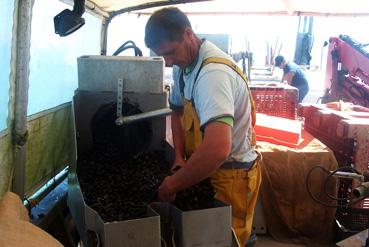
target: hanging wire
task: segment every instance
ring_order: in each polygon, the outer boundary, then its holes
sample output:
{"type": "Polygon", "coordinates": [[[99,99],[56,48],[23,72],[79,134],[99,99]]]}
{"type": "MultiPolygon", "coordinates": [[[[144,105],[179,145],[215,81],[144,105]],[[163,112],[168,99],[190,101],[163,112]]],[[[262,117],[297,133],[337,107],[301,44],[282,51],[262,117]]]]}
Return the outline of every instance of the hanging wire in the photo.
{"type": "Polygon", "coordinates": [[[339,168],[332,172],[321,166],[317,165],[317,166],[312,167],[309,171],[306,177],[306,188],[309,195],[314,201],[318,203],[327,207],[334,208],[347,207],[351,205],[353,205],[365,199],[365,197],[360,197],[355,200],[355,197],[341,198],[336,197],[327,192],[328,183],[329,179],[335,174],[339,171],[346,170],[350,170],[358,174],[360,174],[357,170],[353,168],[348,166],[339,168]],[[342,204],[343,205],[337,204],[329,204],[317,198],[311,191],[309,185],[309,180],[312,173],[315,169],[320,169],[326,173],[328,175],[324,182],[324,191],[327,196],[331,199],[337,201],[346,201],[346,203],[342,204]]]}
{"type": "Polygon", "coordinates": [[[162,238],[161,237],[161,242],[163,247],[167,247],[167,245],[164,239],[162,238]]]}
{"type": "Polygon", "coordinates": [[[176,247],[175,240],[175,227],[174,226],[170,227],[172,228],[172,232],[171,241],[173,247],[176,247]]]}
{"type": "Polygon", "coordinates": [[[135,56],[143,56],[143,54],[140,48],[138,48],[134,42],[130,40],[128,40],[119,47],[113,54],[113,56],[116,56],[125,50],[132,48],[135,52],[135,56]]]}

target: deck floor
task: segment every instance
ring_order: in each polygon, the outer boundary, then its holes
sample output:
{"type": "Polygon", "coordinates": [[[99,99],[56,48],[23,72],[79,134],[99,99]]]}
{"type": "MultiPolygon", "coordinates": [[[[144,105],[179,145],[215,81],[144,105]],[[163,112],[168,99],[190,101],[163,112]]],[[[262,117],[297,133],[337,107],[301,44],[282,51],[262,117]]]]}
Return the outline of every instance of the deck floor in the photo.
{"type": "Polygon", "coordinates": [[[288,243],[278,242],[268,235],[264,234],[257,234],[257,241],[255,245],[255,247],[297,247],[302,246],[304,245],[300,245],[288,243]]]}

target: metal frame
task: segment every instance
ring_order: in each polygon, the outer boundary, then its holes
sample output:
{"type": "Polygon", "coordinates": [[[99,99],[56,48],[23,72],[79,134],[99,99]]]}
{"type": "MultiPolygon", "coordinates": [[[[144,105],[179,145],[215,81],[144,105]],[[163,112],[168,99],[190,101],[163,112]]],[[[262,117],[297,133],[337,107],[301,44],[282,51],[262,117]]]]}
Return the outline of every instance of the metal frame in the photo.
{"type": "Polygon", "coordinates": [[[149,8],[165,6],[172,5],[187,3],[199,2],[212,1],[210,0],[166,0],[162,1],[154,2],[151,3],[147,3],[131,7],[121,9],[117,11],[110,12],[108,17],[105,17],[102,24],[101,37],[100,36],[101,42],[101,50],[100,54],[102,55],[106,55],[107,49],[107,40],[108,28],[110,23],[113,18],[123,13],[135,11],[149,8]]]}
{"type": "MultiPolygon", "coordinates": [[[[108,13],[100,8],[98,5],[88,0],[85,0],[85,6],[86,10],[99,16],[104,17],[109,17],[109,13],[108,13]]],[[[60,1],[72,6],[73,6],[74,2],[74,0],[58,0],[60,1]]]]}

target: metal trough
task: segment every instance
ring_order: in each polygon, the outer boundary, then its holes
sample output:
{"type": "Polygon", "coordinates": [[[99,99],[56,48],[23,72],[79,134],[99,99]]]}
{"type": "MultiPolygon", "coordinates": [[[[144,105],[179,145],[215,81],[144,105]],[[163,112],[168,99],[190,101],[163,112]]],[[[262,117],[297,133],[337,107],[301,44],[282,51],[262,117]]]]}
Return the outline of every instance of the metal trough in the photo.
{"type": "Polygon", "coordinates": [[[206,209],[187,211],[183,211],[171,204],[165,203],[154,203],[150,204],[151,208],[160,215],[162,240],[167,243],[167,246],[188,247],[192,246],[205,247],[222,247],[231,246],[232,241],[231,222],[231,206],[224,203],[215,199],[214,207],[206,209]]]}
{"type": "MultiPolygon", "coordinates": [[[[92,237],[86,233],[90,231],[95,232],[97,236],[91,236],[97,238],[103,246],[113,247],[118,246],[154,246],[160,246],[160,217],[152,210],[147,207],[147,217],[139,219],[115,222],[104,223],[99,214],[85,203],[76,172],[77,168],[76,164],[71,166],[69,176],[68,205],[71,211],[72,216],[76,222],[77,228],[82,240],[88,247],[92,237]]],[[[87,151],[92,145],[92,139],[90,127],[90,123],[92,116],[99,106],[115,98],[115,94],[111,92],[99,92],[77,91],[73,101],[74,105],[76,130],[77,148],[78,152],[87,151]]],[[[165,145],[165,118],[161,119],[151,119],[153,130],[153,137],[149,146],[149,150],[167,149],[169,145],[165,145]]],[[[153,106],[161,104],[161,107],[166,104],[166,94],[151,94],[145,93],[141,94],[133,93],[129,95],[132,100],[146,99],[148,105],[142,104],[142,107],[147,109],[153,106]]],[[[167,150],[169,155],[171,150],[167,150]]]]}

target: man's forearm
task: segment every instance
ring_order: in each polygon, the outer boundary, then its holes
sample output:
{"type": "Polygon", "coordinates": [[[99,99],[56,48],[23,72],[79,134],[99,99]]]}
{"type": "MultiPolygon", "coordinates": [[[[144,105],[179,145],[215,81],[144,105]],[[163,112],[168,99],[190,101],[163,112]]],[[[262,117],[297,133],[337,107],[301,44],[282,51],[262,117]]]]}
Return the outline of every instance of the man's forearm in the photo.
{"type": "Polygon", "coordinates": [[[211,133],[206,133],[203,141],[186,163],[186,166],[175,173],[170,179],[173,192],[177,192],[189,187],[200,182],[211,175],[227,158],[231,148],[231,127],[222,123],[215,123],[215,127],[210,127],[213,129],[207,129],[207,131],[211,133]]]}
{"type": "Polygon", "coordinates": [[[287,82],[287,84],[291,85],[292,81],[293,78],[295,74],[292,72],[288,72],[288,73],[284,75],[283,80],[287,82]]]}

